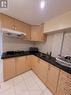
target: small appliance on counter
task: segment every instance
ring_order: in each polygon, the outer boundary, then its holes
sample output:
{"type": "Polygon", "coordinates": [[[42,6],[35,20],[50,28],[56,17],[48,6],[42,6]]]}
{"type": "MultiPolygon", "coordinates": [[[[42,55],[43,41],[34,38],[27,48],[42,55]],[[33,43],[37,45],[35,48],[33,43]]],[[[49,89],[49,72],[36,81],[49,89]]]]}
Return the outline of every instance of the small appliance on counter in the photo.
{"type": "Polygon", "coordinates": [[[35,47],[30,47],[29,49],[30,53],[38,53],[39,51],[39,49],[35,47]]]}

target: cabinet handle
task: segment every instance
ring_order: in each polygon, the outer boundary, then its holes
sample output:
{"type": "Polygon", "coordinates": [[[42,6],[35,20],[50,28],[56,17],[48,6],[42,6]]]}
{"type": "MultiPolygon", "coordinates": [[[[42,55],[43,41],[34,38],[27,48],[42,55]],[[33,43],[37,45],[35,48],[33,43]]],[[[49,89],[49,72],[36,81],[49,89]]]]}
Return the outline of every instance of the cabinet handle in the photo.
{"type": "Polygon", "coordinates": [[[15,27],[13,26],[12,25],[11,29],[15,30],[15,27]]]}
{"type": "Polygon", "coordinates": [[[16,26],[15,29],[16,31],[16,26]]]}

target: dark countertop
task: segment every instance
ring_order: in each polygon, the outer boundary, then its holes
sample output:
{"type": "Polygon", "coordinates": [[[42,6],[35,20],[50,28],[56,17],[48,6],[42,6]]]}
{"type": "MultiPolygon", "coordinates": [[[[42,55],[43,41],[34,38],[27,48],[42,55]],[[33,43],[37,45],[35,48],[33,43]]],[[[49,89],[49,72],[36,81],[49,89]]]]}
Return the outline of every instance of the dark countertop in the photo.
{"type": "Polygon", "coordinates": [[[30,55],[34,55],[40,58],[41,59],[42,59],[50,64],[54,65],[55,66],[60,69],[61,69],[70,74],[71,74],[71,67],[68,67],[60,64],[55,61],[57,60],[53,57],[49,58],[46,54],[40,52],[36,53],[31,53],[28,51],[26,51],[22,54],[18,53],[20,54],[8,55],[5,53],[2,54],[2,59],[5,59],[17,57],[30,55]]]}
{"type": "Polygon", "coordinates": [[[1,59],[5,59],[17,57],[29,55],[31,55],[33,54],[28,51],[23,52],[25,53],[19,53],[11,55],[9,54],[8,56],[7,53],[3,53],[1,59]]]}

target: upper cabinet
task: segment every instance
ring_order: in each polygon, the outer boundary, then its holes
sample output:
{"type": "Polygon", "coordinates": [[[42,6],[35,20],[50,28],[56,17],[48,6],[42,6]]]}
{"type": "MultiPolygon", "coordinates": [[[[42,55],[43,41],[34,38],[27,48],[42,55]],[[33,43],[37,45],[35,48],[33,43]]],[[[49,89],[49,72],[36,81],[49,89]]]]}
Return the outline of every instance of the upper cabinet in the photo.
{"type": "Polygon", "coordinates": [[[40,24],[42,25],[33,25],[31,28],[31,41],[43,41],[44,39],[43,31],[44,27],[44,24],[40,24]]]}
{"type": "Polygon", "coordinates": [[[44,33],[48,33],[56,31],[65,29],[70,28],[71,28],[71,11],[69,12],[68,12],[55,18],[50,20],[44,24],[44,33]]]}
{"type": "Polygon", "coordinates": [[[15,20],[15,24],[14,22],[15,30],[20,31],[26,33],[25,40],[30,40],[31,28],[31,26],[30,25],[16,19],[15,20]]]}
{"type": "Polygon", "coordinates": [[[22,22],[16,19],[15,18],[14,24],[16,32],[17,31],[25,32],[25,23],[22,22]]]}
{"type": "Polygon", "coordinates": [[[31,26],[30,25],[18,20],[3,14],[2,15],[2,27],[5,28],[15,30],[17,31],[26,33],[26,36],[23,38],[26,40],[30,40],[30,39],[31,26]]]}
{"type": "Polygon", "coordinates": [[[38,25],[30,25],[25,23],[21,21],[6,15],[2,14],[0,14],[0,20],[2,20],[2,28],[11,29],[17,31],[26,33],[26,36],[24,36],[24,40],[35,41],[42,41],[46,39],[46,35],[45,37],[43,33],[44,29],[44,24],[38,25]]]}
{"type": "Polygon", "coordinates": [[[25,29],[27,37],[26,35],[25,40],[31,40],[31,25],[27,24],[25,24],[25,29]]]}
{"type": "Polygon", "coordinates": [[[6,15],[3,15],[2,13],[2,27],[5,28],[10,29],[14,29],[14,19],[13,18],[6,15]]]}

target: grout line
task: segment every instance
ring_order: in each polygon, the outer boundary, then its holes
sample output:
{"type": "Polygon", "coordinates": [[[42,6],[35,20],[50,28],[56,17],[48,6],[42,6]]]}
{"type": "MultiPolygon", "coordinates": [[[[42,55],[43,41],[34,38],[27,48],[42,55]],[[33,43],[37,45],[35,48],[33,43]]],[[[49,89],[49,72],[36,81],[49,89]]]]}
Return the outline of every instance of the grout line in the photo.
{"type": "Polygon", "coordinates": [[[26,84],[24,77],[22,76],[23,77],[23,81],[24,81],[26,87],[29,94],[30,95],[28,87],[26,84]]]}

